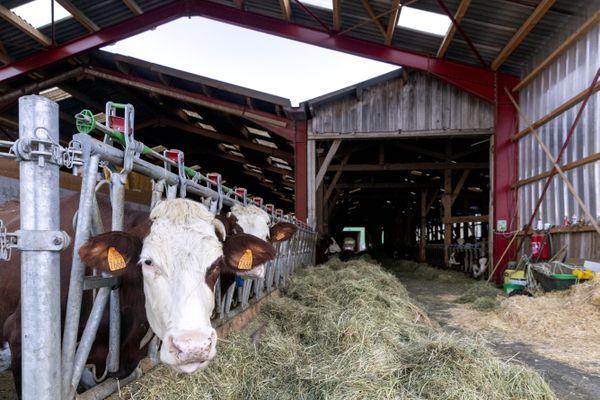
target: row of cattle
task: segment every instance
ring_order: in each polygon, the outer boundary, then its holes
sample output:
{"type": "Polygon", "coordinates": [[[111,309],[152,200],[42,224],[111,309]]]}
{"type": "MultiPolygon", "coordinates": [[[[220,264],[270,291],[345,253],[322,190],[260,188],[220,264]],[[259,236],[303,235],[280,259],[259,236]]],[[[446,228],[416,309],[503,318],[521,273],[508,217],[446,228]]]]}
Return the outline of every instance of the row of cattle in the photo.
{"type": "MultiPolygon", "coordinates": [[[[237,276],[256,278],[264,277],[264,263],[274,258],[277,253],[272,242],[289,240],[296,231],[296,225],[280,222],[271,226],[269,214],[254,205],[234,205],[228,214],[213,215],[203,204],[186,199],[175,199],[159,202],[149,214],[134,210],[126,210],[123,231],[113,231],[94,236],[77,251],[88,268],[87,275],[94,269],[120,277],[121,300],[121,359],[119,372],[109,375],[118,378],[127,377],[147,354],[147,334],[150,328],[162,342],[159,354],[159,360],[180,372],[191,373],[206,366],[216,353],[217,335],[210,322],[214,307],[215,284],[221,284],[220,293],[225,293],[237,276]]],[[[11,261],[0,263],[0,370],[11,364],[16,387],[20,391],[21,380],[20,277],[20,255],[16,254],[11,261]]],[[[104,372],[108,353],[108,313],[105,313],[86,364],[104,372]]],[[[63,325],[73,251],[72,243],[62,254],[60,270],[62,317],[63,325]]],[[[78,208],[78,195],[61,201],[61,229],[73,237],[72,219],[78,208]]],[[[10,232],[19,229],[19,203],[10,202],[0,206],[0,217],[10,232]]],[[[93,303],[92,291],[86,291],[83,298],[82,315],[79,331],[80,336],[93,303]]],[[[107,224],[110,219],[110,205],[107,199],[98,197],[102,220],[107,224]]]]}

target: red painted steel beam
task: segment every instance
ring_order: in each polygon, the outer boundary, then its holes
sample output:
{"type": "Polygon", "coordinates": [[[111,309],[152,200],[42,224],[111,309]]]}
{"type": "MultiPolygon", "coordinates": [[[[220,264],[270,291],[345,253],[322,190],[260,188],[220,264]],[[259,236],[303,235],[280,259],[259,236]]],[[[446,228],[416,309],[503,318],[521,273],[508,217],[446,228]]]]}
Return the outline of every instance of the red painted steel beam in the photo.
{"type": "Polygon", "coordinates": [[[175,1],[78,39],[33,55],[0,68],[0,83],[90,50],[98,48],[147,30],[166,22],[185,16],[201,16],[322,47],[340,51],[427,72],[491,103],[495,102],[495,73],[490,70],[419,53],[383,45],[329,32],[322,31],[278,19],[241,10],[206,0],[189,0],[185,1],[175,1]]]}
{"type": "Polygon", "coordinates": [[[495,102],[495,93],[494,89],[495,75],[493,71],[432,56],[366,41],[330,32],[323,31],[299,25],[282,20],[237,9],[203,0],[190,0],[190,8],[193,14],[298,41],[318,46],[348,53],[427,72],[491,103],[495,102]]]}
{"type": "MultiPolygon", "coordinates": [[[[497,82],[498,91],[495,106],[495,124],[493,162],[493,190],[490,195],[493,196],[493,213],[490,223],[490,231],[494,232],[493,243],[493,257],[488,265],[495,265],[509,245],[509,238],[506,233],[496,232],[497,223],[500,219],[506,221],[510,230],[518,230],[517,207],[517,194],[516,189],[512,189],[512,184],[518,179],[518,146],[510,139],[518,127],[518,115],[504,91],[505,87],[511,88],[518,84],[518,79],[507,75],[499,75],[497,82]]],[[[496,271],[494,277],[497,284],[501,284],[504,268],[502,264],[496,271]]],[[[516,254],[514,244],[507,253],[505,260],[513,260],[516,254]]]]}
{"type": "Polygon", "coordinates": [[[0,68],[0,82],[4,82],[74,56],[115,42],[148,30],[187,14],[186,1],[174,1],[165,5],[105,28],[97,32],[73,40],[53,48],[45,49],[30,56],[12,63],[0,68]]]}
{"type": "Polygon", "coordinates": [[[308,217],[307,205],[308,201],[307,194],[308,179],[307,178],[307,121],[295,121],[295,132],[294,149],[295,165],[294,170],[295,178],[295,214],[298,219],[304,223],[307,223],[307,215],[308,217]]]}

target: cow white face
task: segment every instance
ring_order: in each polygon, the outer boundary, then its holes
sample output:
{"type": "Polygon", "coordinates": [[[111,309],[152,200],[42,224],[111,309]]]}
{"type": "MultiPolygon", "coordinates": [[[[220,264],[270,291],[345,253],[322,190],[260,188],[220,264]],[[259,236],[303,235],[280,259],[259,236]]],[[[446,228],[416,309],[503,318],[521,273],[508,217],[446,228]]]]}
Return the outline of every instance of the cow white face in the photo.
{"type": "Polygon", "coordinates": [[[161,361],[183,372],[192,372],[207,365],[216,353],[216,331],[211,327],[210,318],[214,307],[213,280],[208,279],[222,257],[223,253],[222,245],[215,232],[214,217],[204,205],[183,199],[177,199],[158,204],[151,213],[152,226],[150,232],[143,242],[140,260],[143,276],[147,318],[154,332],[163,342],[160,353],[161,361]]]}
{"type": "Polygon", "coordinates": [[[141,267],[147,319],[153,331],[163,342],[160,353],[160,360],[181,372],[191,373],[206,366],[216,353],[217,334],[211,325],[210,319],[214,306],[214,284],[221,273],[235,274],[241,271],[250,271],[275,256],[275,250],[270,244],[253,236],[244,234],[234,235],[222,243],[225,234],[223,226],[204,205],[185,199],[163,201],[155,207],[150,216],[152,223],[148,232],[144,227],[133,228],[132,233],[120,232],[109,232],[90,239],[79,251],[82,260],[91,267],[117,275],[128,274],[130,284],[143,285],[139,278],[141,267]]]}

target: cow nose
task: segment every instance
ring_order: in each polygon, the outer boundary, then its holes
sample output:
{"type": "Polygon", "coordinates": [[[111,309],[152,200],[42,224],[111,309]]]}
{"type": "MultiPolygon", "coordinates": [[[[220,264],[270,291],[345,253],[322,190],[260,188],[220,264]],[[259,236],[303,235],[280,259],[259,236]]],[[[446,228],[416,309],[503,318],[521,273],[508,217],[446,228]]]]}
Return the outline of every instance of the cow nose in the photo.
{"type": "Polygon", "coordinates": [[[209,360],[213,349],[216,343],[216,333],[213,329],[210,336],[201,335],[190,333],[170,336],[168,340],[169,351],[176,359],[180,363],[201,363],[209,360]]]}

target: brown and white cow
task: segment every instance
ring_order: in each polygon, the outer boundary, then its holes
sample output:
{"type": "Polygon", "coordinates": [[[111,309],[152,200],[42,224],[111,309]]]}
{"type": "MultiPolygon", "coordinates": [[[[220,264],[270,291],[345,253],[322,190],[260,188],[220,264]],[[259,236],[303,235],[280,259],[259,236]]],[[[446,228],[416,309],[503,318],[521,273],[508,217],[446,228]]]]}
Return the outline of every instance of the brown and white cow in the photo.
{"type": "MultiPolygon", "coordinates": [[[[251,235],[240,234],[224,239],[224,228],[202,204],[183,199],[160,202],[150,214],[150,219],[138,212],[126,212],[126,232],[108,232],[92,238],[78,251],[82,259],[88,266],[121,276],[121,308],[122,320],[121,369],[114,376],[122,378],[130,374],[147,351],[139,346],[149,326],[163,342],[160,353],[160,360],[178,371],[190,373],[205,366],[215,356],[217,338],[209,320],[214,307],[213,287],[220,274],[232,275],[240,271],[239,267],[252,269],[274,257],[276,251],[270,244],[251,235]]],[[[3,326],[0,344],[8,341],[12,355],[13,372],[16,384],[20,387],[20,362],[19,289],[20,261],[18,256],[0,269],[0,322],[3,326]]],[[[108,348],[107,321],[105,317],[87,363],[95,365],[97,370],[103,372],[108,348]]],[[[73,235],[70,221],[77,205],[77,198],[72,198],[61,205],[61,228],[73,235]]],[[[61,256],[61,288],[68,287],[72,247],[61,256]]],[[[90,295],[84,297],[83,316],[91,308],[90,295]]],[[[61,302],[64,311],[66,292],[62,289],[61,302]]],[[[0,219],[6,215],[0,211],[0,219]]]]}
{"type": "MultiPolygon", "coordinates": [[[[293,224],[285,222],[279,222],[270,226],[270,217],[266,211],[255,205],[241,205],[237,204],[232,206],[226,218],[221,219],[226,229],[228,234],[235,234],[244,233],[252,235],[260,239],[274,243],[286,241],[292,238],[298,228],[293,224]]],[[[250,278],[264,278],[265,268],[263,263],[257,267],[240,275],[250,278]]]]}

